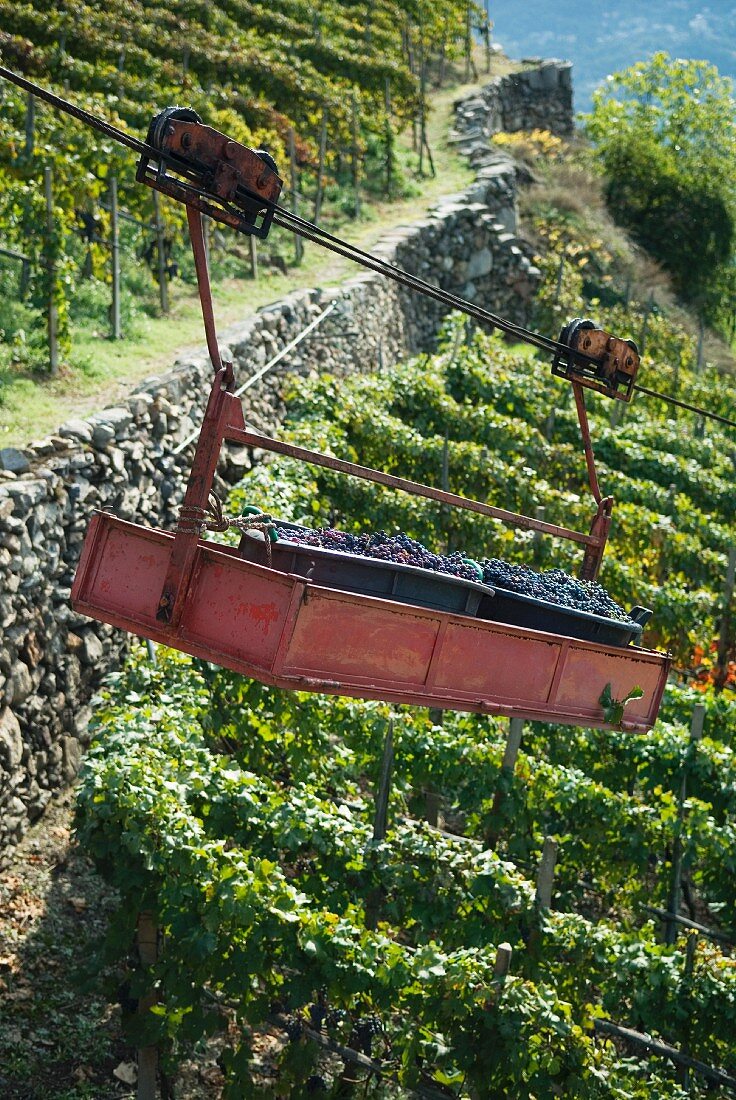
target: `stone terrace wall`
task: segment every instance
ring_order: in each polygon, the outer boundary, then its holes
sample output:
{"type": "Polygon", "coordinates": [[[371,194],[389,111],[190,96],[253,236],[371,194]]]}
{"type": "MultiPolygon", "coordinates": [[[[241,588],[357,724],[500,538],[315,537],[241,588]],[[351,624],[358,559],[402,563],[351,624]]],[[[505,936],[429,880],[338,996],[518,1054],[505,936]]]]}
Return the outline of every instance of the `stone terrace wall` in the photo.
{"type": "Polygon", "coordinates": [[[537,65],[503,77],[498,77],[483,88],[482,93],[467,98],[457,105],[458,123],[469,136],[487,137],[500,131],[543,129],[560,136],[570,136],[574,129],[572,74],[572,64],[566,61],[546,60],[537,65]]]}
{"type": "MultiPolygon", "coordinates": [[[[75,777],[86,741],[90,697],[127,650],[129,636],[75,614],[70,605],[70,588],[89,519],[95,509],[110,509],[123,518],[172,529],[193,453],[193,443],[177,454],[174,449],[197,428],[207,398],[211,369],[207,355],[198,351],[181,359],[170,373],[147,380],[121,404],[84,420],[70,420],[53,435],[22,450],[0,449],[0,848],[14,842],[43,810],[53,792],[75,777]]],[[[285,412],[280,390],[284,372],[358,372],[432,346],[444,310],[441,306],[370,273],[362,273],[336,290],[296,292],[222,334],[241,383],[290,341],[333,299],[337,307],[283,363],[245,394],[246,417],[259,431],[276,432],[285,412]]],[[[515,237],[516,169],[509,157],[494,155],[486,160],[469,192],[446,198],[424,221],[396,230],[375,250],[403,267],[523,324],[539,277],[523,242],[515,237]]],[[[224,484],[239,480],[255,459],[245,448],[225,450],[218,473],[224,484]]],[[[528,72],[519,94],[496,82],[505,103],[521,93],[520,119],[527,101],[528,72]]],[[[459,106],[458,137],[476,122],[459,106]]],[[[463,151],[478,152],[475,134],[465,132],[463,151]]]]}

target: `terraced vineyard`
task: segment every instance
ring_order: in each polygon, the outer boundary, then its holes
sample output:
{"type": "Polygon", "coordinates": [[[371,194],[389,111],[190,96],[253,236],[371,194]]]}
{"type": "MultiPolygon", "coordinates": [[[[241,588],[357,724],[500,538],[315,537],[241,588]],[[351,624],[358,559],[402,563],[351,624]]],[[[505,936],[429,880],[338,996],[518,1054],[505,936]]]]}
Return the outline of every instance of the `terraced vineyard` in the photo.
{"type": "MultiPolygon", "coordinates": [[[[733,634],[720,694],[713,691],[713,650],[724,610],[721,597],[732,530],[729,501],[735,441],[715,426],[693,432],[688,420],[641,396],[614,425],[609,401],[588,398],[604,488],[620,498],[602,579],[621,604],[647,603],[655,612],[644,642],[673,649],[680,669],[655,730],[645,736],[528,724],[514,771],[504,765],[508,724],[498,720],[277,692],[174,653],[155,668],[141,655],[114,685],[97,716],[99,741],[87,765],[80,811],[82,840],[122,893],[127,935],[140,905],[154,910],[166,933],[156,1025],[181,1055],[200,1036],[229,1026],[228,1094],[355,1095],[645,1097],[728,1095],[736,1082],[732,1021],[736,992],[729,944],[736,930],[733,634]],[[253,1036],[268,1025],[274,1038],[279,1080],[265,1087],[248,1059],[253,1036]],[[547,904],[534,879],[549,836],[559,844],[552,906],[547,904]],[[388,739],[396,755],[385,834],[375,804],[388,739]],[[670,921],[665,944],[654,908],[680,907],[683,915],[713,933],[697,933],[670,921]],[[693,741],[689,727],[697,703],[705,706],[705,738],[693,741]],[[643,1033],[669,1048],[674,1061],[644,1053],[643,1033]],[[506,943],[513,950],[510,976],[499,965],[506,943]]],[[[444,477],[452,490],[583,527],[592,513],[572,405],[545,365],[481,333],[459,344],[463,321],[450,320],[439,353],[360,378],[312,380],[292,395],[290,438],[437,485],[444,477]]],[[[575,570],[575,552],[436,505],[278,459],[255,469],[235,493],[230,506],[255,504],[286,520],[360,533],[402,530],[442,555],[453,550],[575,570]]],[[[715,375],[695,377],[685,365],[679,381],[706,390],[715,375]]],[[[727,407],[735,388],[724,375],[715,400],[727,407]]],[[[676,327],[662,322],[660,340],[676,338],[676,327]]]]}
{"type": "MultiPolygon", "coordinates": [[[[402,189],[402,175],[393,147],[396,134],[411,120],[427,116],[427,65],[435,76],[467,47],[472,26],[484,24],[485,16],[470,0],[449,0],[436,12],[430,4],[387,0],[366,4],[285,0],[272,4],[225,0],[221,3],[73,2],[54,4],[0,1],[0,62],[143,138],[151,120],[163,107],[181,103],[198,111],[207,123],[249,146],[269,149],[289,184],[290,132],[303,212],[317,208],[316,188],[329,189],[332,215],[354,215],[361,191],[391,197],[402,189]]],[[[155,312],[156,237],[152,233],[152,195],[134,184],[135,163],[127,151],[80,126],[2,80],[0,90],[3,124],[0,136],[0,247],[27,258],[27,268],[5,256],[0,279],[6,301],[2,322],[8,340],[15,340],[15,360],[39,368],[44,362],[43,341],[33,336],[50,297],[56,302],[61,357],[70,351],[70,318],[107,324],[99,299],[110,276],[110,180],[115,176],[125,212],[122,246],[154,269],[127,271],[130,303],[148,297],[155,312]],[[47,214],[43,170],[52,171],[52,222],[47,214]]],[[[162,206],[167,272],[190,270],[187,252],[176,243],[184,212],[165,201],[162,206]]]]}

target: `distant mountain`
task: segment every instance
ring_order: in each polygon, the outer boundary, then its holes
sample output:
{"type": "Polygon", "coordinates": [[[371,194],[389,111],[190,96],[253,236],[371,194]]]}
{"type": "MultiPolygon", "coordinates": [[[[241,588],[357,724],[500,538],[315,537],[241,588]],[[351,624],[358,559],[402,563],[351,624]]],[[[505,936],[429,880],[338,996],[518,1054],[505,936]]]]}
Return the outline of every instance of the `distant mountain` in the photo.
{"type": "Polygon", "coordinates": [[[489,0],[488,11],[494,26],[493,36],[508,56],[516,58],[532,56],[565,58],[572,61],[576,110],[589,110],[592,91],[611,73],[626,68],[662,49],[675,57],[704,59],[716,65],[722,75],[736,79],[736,0],[712,0],[710,5],[698,0],[652,0],[648,4],[637,0],[557,0],[552,4],[547,0],[489,0]]]}

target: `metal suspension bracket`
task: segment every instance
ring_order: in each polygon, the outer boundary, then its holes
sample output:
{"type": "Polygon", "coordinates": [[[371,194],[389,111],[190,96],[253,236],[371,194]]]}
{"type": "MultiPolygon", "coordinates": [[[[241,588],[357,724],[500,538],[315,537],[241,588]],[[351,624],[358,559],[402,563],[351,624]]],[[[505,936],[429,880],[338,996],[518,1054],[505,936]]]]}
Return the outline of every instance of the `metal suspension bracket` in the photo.
{"type": "Polygon", "coordinates": [[[283,184],[274,161],[267,151],[247,148],[204,123],[196,112],[188,108],[168,107],[153,118],[148,130],[147,145],[159,151],[155,159],[146,151],[139,160],[136,176],[137,180],[240,232],[262,238],[268,235],[283,184]]]}
{"type": "Polygon", "coordinates": [[[558,353],[553,357],[552,374],[622,401],[630,402],[640,361],[637,345],[631,340],[618,338],[599,328],[591,320],[576,318],[563,327],[558,341],[570,348],[570,354],[558,353]]]}
{"type": "Polygon", "coordinates": [[[610,528],[614,500],[611,496],[603,497],[599,485],[582,383],[575,378],[572,385],[583,445],[590,489],[597,506],[597,511],[590,530],[590,535],[595,541],[586,547],[580,575],[585,580],[596,580],[600,569],[610,528]]]}

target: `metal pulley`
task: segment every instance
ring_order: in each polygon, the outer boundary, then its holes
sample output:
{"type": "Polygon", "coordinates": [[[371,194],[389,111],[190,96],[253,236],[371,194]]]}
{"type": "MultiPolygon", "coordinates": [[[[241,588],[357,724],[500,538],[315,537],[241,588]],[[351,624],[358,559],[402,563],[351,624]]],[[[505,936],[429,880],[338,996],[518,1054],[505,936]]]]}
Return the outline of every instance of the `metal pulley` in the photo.
{"type": "Polygon", "coordinates": [[[136,179],[241,232],[263,238],[267,236],[283,185],[273,158],[267,151],[250,149],[203,123],[199,115],[190,108],[168,107],[155,116],[150,124],[146,144],[158,151],[157,158],[145,152],[139,161],[136,179]]]}
{"type": "Polygon", "coordinates": [[[619,338],[599,328],[591,320],[576,318],[563,327],[558,342],[570,348],[571,354],[558,353],[554,357],[552,367],[553,374],[622,401],[630,402],[640,361],[637,345],[631,340],[619,338]]]}

